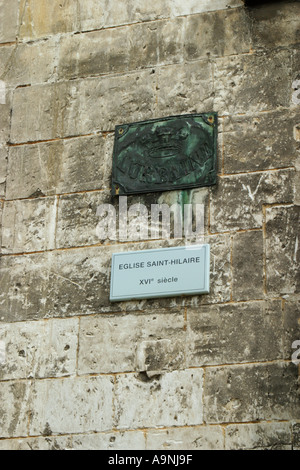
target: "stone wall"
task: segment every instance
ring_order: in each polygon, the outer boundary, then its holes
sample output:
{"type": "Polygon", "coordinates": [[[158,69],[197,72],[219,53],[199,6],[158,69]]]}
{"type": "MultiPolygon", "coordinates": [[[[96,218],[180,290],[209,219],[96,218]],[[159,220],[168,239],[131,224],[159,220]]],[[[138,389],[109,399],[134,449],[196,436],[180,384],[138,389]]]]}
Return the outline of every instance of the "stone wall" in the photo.
{"type": "MultiPolygon", "coordinates": [[[[0,217],[2,224],[0,271],[0,344],[3,348],[0,367],[0,449],[300,449],[300,406],[298,368],[292,359],[294,341],[300,340],[299,217],[300,82],[299,25],[300,5],[296,2],[276,3],[248,10],[240,0],[117,0],[0,0],[0,77],[6,88],[5,103],[0,104],[0,217]],[[111,253],[180,244],[177,240],[103,241],[97,235],[97,206],[113,201],[110,194],[114,125],[166,116],[215,111],[219,113],[218,186],[191,191],[190,197],[205,204],[205,241],[211,245],[211,292],[207,295],[167,299],[109,303],[111,253]]],[[[173,202],[180,196],[174,192],[130,197],[130,203],[173,202]]]]}

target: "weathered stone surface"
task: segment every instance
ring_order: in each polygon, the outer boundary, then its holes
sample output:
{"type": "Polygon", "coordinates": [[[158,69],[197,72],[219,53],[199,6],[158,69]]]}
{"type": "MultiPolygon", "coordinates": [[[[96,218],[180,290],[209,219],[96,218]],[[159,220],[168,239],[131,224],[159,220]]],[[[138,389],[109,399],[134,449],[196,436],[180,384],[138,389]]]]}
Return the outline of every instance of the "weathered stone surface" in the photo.
{"type": "Polygon", "coordinates": [[[296,160],[299,147],[299,143],[293,138],[293,129],[296,122],[300,122],[300,118],[299,109],[287,112],[281,111],[272,112],[253,116],[231,116],[224,119],[224,131],[223,135],[224,151],[224,167],[225,173],[235,173],[293,166],[296,160]],[[280,132],[275,131],[280,128],[280,132]]]}
{"type": "Polygon", "coordinates": [[[196,0],[190,0],[183,2],[180,0],[174,0],[172,3],[172,14],[176,16],[189,15],[208,11],[212,11],[222,9],[232,8],[236,7],[243,6],[242,0],[206,0],[199,2],[196,0]]]}
{"type": "Polygon", "coordinates": [[[28,412],[27,403],[30,387],[30,382],[27,383],[23,382],[1,382],[0,393],[1,400],[0,401],[0,437],[4,438],[20,436],[27,436],[27,423],[28,419],[27,412],[28,412]]]}
{"type": "Polygon", "coordinates": [[[225,450],[292,450],[292,442],[291,427],[289,423],[265,423],[234,425],[227,426],[225,432],[225,450]]]}
{"type": "Polygon", "coordinates": [[[173,371],[151,379],[143,374],[136,375],[130,374],[121,375],[117,377],[115,392],[116,420],[116,427],[119,429],[132,429],[148,427],[152,427],[154,422],[157,427],[162,426],[178,426],[202,424],[203,420],[202,398],[203,374],[202,369],[195,370],[173,371]]]}
{"type": "Polygon", "coordinates": [[[97,208],[103,204],[111,204],[111,199],[110,192],[106,191],[102,192],[95,192],[78,194],[67,196],[62,196],[59,202],[57,224],[56,247],[58,248],[80,246],[86,246],[98,244],[102,241],[97,234],[97,227],[100,219],[97,213],[97,208]]]}
{"type": "Polygon", "coordinates": [[[176,450],[224,450],[224,440],[222,428],[218,426],[193,426],[195,427],[174,428],[159,430],[149,430],[147,433],[147,450],[159,450],[163,451],[176,450]]]}
{"type": "Polygon", "coordinates": [[[46,437],[31,438],[17,439],[4,439],[0,441],[0,450],[9,451],[31,451],[29,450],[38,451],[44,450],[49,451],[68,450],[72,450],[73,447],[72,442],[72,436],[56,436],[54,437],[48,436],[46,437]]]}
{"type": "Polygon", "coordinates": [[[190,16],[188,16],[185,28],[185,47],[184,52],[186,60],[193,60],[207,57],[208,56],[220,56],[238,54],[248,52],[250,47],[250,24],[244,9],[231,9],[190,16]],[[240,24],[238,30],[234,27],[236,23],[240,24]]]}
{"type": "Polygon", "coordinates": [[[233,270],[233,283],[232,292],[234,301],[257,299],[262,299],[264,294],[264,274],[263,235],[262,231],[252,231],[250,232],[244,232],[235,234],[233,238],[232,264],[233,270]]]}
{"type": "Polygon", "coordinates": [[[300,299],[298,295],[286,295],[284,302],[284,322],[285,334],[283,340],[284,356],[287,360],[291,359],[292,355],[297,351],[293,346],[294,341],[300,341],[300,299]]]}
{"type": "Polygon", "coordinates": [[[0,341],[4,341],[6,352],[6,359],[5,364],[0,364],[0,376],[1,380],[54,377],[76,374],[76,363],[78,335],[78,319],[57,319],[53,320],[38,322],[22,322],[11,325],[5,324],[0,324],[0,341]]]}
{"type": "Polygon", "coordinates": [[[13,42],[16,40],[18,24],[18,0],[10,0],[9,2],[6,0],[1,0],[0,5],[0,43],[4,43],[13,42]]]}
{"type": "Polygon", "coordinates": [[[291,65],[291,56],[289,51],[282,50],[271,53],[259,53],[221,58],[215,60],[215,69],[214,80],[218,85],[215,90],[214,110],[217,111],[222,115],[244,113],[257,113],[258,111],[271,110],[281,106],[288,107],[290,102],[290,79],[289,72],[291,65]]]}
{"type": "Polygon", "coordinates": [[[159,68],[156,74],[158,75],[156,87],[157,89],[157,105],[155,111],[156,117],[181,114],[191,114],[201,112],[206,112],[213,108],[213,83],[212,64],[207,60],[203,60],[198,62],[181,65],[163,67],[159,68]]]}
{"type": "Polygon", "coordinates": [[[104,30],[75,36],[67,36],[61,39],[60,56],[58,70],[58,74],[61,79],[79,78],[110,73],[123,73],[147,67],[151,67],[161,64],[177,63],[182,61],[183,53],[183,31],[184,23],[182,19],[166,21],[148,24],[141,24],[120,28],[104,30]]]}
{"type": "Polygon", "coordinates": [[[267,264],[266,275],[266,285],[268,294],[280,295],[281,294],[290,294],[299,292],[300,279],[299,266],[299,259],[300,255],[299,244],[299,224],[300,208],[297,206],[281,206],[277,207],[271,207],[266,209],[266,259],[267,264]]]}
{"type": "Polygon", "coordinates": [[[211,232],[221,232],[234,230],[257,228],[261,228],[263,223],[263,216],[262,205],[265,204],[285,203],[292,202],[294,197],[293,186],[294,170],[283,170],[279,171],[267,172],[219,177],[218,186],[212,190],[211,219],[211,232]]]}
{"type": "Polygon", "coordinates": [[[145,450],[145,437],[144,432],[140,431],[126,431],[124,432],[109,432],[104,434],[98,433],[88,435],[84,435],[74,436],[72,442],[72,449],[80,451],[81,450],[126,450],[124,451],[133,450],[145,450]]]}
{"type": "Polygon", "coordinates": [[[31,142],[53,139],[59,137],[85,135],[100,131],[107,131],[114,130],[116,124],[127,122],[130,115],[130,121],[138,121],[153,117],[155,85],[155,75],[150,71],[144,71],[139,73],[109,77],[95,78],[82,81],[73,81],[54,84],[29,87],[17,89],[14,95],[14,111],[12,117],[11,139],[12,143],[31,142]],[[24,115],[28,117],[24,127],[24,115]]]}
{"type": "Polygon", "coordinates": [[[77,138],[39,144],[11,147],[10,149],[7,180],[7,199],[26,198],[38,193],[48,196],[52,195],[109,188],[111,176],[111,161],[113,142],[113,135],[106,136],[101,135],[81,138],[77,138]]]}
{"type": "Polygon", "coordinates": [[[157,314],[135,315],[130,314],[113,316],[109,315],[82,318],[80,324],[79,341],[78,374],[129,372],[135,370],[143,372],[148,371],[179,368],[185,365],[184,325],[183,313],[176,313],[170,314],[157,312],[157,314]],[[139,357],[141,353],[140,349],[144,350],[145,342],[148,346],[151,341],[152,348],[146,355],[150,360],[149,364],[140,363],[139,357]],[[173,342],[173,349],[169,348],[169,356],[165,359],[160,348],[163,340],[163,344],[173,342]],[[156,358],[160,359],[158,368],[154,363],[156,358]]]}
{"type": "Polygon", "coordinates": [[[47,252],[43,254],[35,254],[20,256],[6,256],[1,258],[0,273],[0,320],[8,322],[22,321],[54,317],[63,317],[111,312],[152,310],[168,308],[172,311],[182,304],[181,298],[146,300],[116,303],[111,304],[109,300],[111,256],[113,252],[154,248],[162,247],[161,242],[156,242],[151,245],[144,243],[129,245],[110,246],[85,248],[73,250],[63,250],[47,252]]]}
{"type": "Polygon", "coordinates": [[[5,196],[6,184],[7,164],[8,149],[6,145],[1,143],[0,144],[0,198],[2,198],[5,196]]]}
{"type": "Polygon", "coordinates": [[[293,426],[293,450],[300,450],[300,423],[295,423],[293,426]]]}
{"type": "Polygon", "coordinates": [[[257,302],[204,306],[200,309],[188,309],[187,318],[187,367],[200,367],[204,365],[213,365],[234,363],[255,362],[278,359],[282,358],[281,344],[283,335],[281,301],[272,301],[268,302],[257,302]]]}
{"type": "Polygon", "coordinates": [[[36,42],[24,44],[21,43],[13,47],[9,56],[6,60],[4,72],[2,76],[5,81],[12,87],[46,82],[55,80],[56,78],[57,57],[59,53],[58,45],[59,44],[56,38],[49,38],[48,40],[40,42],[36,42]]]}
{"type": "Polygon", "coordinates": [[[219,368],[210,368],[206,370],[204,396],[204,419],[206,423],[237,422],[243,422],[261,420],[284,420],[299,419],[300,411],[300,398],[298,390],[298,370],[293,364],[279,363],[251,365],[219,368]]]}
{"type": "Polygon", "coordinates": [[[54,249],[55,245],[56,214],[57,210],[57,200],[53,198],[37,199],[5,202],[3,211],[2,240],[2,253],[20,253],[49,250],[54,249]]]}
{"type": "Polygon", "coordinates": [[[264,5],[260,8],[249,10],[249,14],[252,26],[252,44],[255,49],[259,47],[268,48],[272,48],[300,43],[299,23],[297,20],[300,14],[300,5],[296,2],[281,2],[274,5],[264,5]]]}
{"type": "Polygon", "coordinates": [[[97,376],[99,377],[77,378],[67,378],[63,379],[35,381],[32,388],[29,405],[31,412],[30,431],[29,435],[34,436],[43,435],[75,433],[104,431],[112,429],[113,421],[113,378],[108,376],[97,376]]]}
{"type": "Polygon", "coordinates": [[[42,37],[46,37],[52,34],[63,33],[78,30],[77,2],[73,0],[65,0],[62,5],[59,0],[55,0],[50,3],[46,0],[21,0],[20,5],[21,18],[22,20],[20,24],[20,37],[24,39],[34,39],[42,37]]]}

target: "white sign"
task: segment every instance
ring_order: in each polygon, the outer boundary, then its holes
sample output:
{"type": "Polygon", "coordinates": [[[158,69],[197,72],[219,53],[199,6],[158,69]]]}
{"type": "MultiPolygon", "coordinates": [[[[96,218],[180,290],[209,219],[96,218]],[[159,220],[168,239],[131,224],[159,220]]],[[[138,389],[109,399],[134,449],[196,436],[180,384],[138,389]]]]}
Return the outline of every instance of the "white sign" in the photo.
{"type": "Polygon", "coordinates": [[[111,285],[110,298],[111,302],[138,299],[142,299],[188,295],[206,294],[209,293],[210,283],[209,284],[210,272],[210,245],[196,246],[180,247],[113,254],[112,263],[111,285]]]}

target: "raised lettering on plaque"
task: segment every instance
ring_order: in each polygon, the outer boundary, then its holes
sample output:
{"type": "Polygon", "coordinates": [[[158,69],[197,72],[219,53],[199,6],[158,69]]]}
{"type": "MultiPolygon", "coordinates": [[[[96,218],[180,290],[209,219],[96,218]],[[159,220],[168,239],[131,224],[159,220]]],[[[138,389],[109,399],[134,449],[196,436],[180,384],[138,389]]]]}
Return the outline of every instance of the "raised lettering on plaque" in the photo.
{"type": "Polygon", "coordinates": [[[217,174],[217,113],[208,113],[206,114],[184,115],[117,126],[115,130],[115,139],[113,160],[112,195],[118,195],[167,191],[210,186],[216,184],[217,174]]]}

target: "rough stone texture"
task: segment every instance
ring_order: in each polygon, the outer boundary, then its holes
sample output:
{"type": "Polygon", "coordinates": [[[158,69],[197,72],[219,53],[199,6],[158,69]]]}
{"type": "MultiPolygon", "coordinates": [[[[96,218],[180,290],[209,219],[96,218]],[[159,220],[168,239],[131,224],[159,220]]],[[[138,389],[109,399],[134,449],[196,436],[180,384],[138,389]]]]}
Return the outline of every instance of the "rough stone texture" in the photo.
{"type": "Polygon", "coordinates": [[[189,367],[197,367],[205,365],[213,365],[230,363],[257,362],[267,360],[274,360],[282,358],[281,344],[283,336],[281,301],[273,301],[269,303],[265,302],[241,303],[209,306],[203,307],[200,312],[196,310],[188,310],[187,321],[187,350],[187,363],[189,367]]]}
{"type": "Polygon", "coordinates": [[[196,370],[189,370],[169,372],[160,376],[154,376],[151,380],[143,374],[136,375],[128,374],[118,376],[116,386],[116,400],[115,404],[116,408],[117,426],[118,429],[130,429],[150,427],[153,419],[155,420],[157,427],[164,426],[177,426],[202,424],[203,420],[202,399],[202,389],[203,385],[202,380],[203,371],[200,369],[196,370]]]}
{"type": "Polygon", "coordinates": [[[299,367],[291,360],[300,339],[299,278],[300,134],[300,99],[299,2],[276,2],[245,9],[243,0],[118,0],[117,4],[103,0],[0,0],[0,89],[0,101],[0,450],[174,450],[300,449],[299,367]],[[115,240],[100,234],[103,222],[96,209],[102,204],[112,204],[118,216],[119,198],[110,196],[115,125],[163,117],[213,111],[218,111],[217,185],[184,193],[178,191],[129,196],[126,205],[145,204],[150,224],[151,204],[185,203],[202,204],[204,213],[203,235],[197,240],[167,239],[163,232],[157,240],[142,235],[136,215],[128,218],[128,237],[121,238],[117,225],[115,240]],[[198,242],[211,244],[210,291],[207,295],[110,303],[109,298],[112,253],[176,246],[198,242]]]}
{"type": "Polygon", "coordinates": [[[19,0],[10,0],[9,2],[6,0],[1,0],[0,5],[0,43],[6,43],[13,42],[16,40],[18,24],[19,12],[19,0]]]}
{"type": "Polygon", "coordinates": [[[292,450],[292,438],[291,427],[289,423],[262,423],[260,424],[254,424],[232,425],[227,427],[225,439],[226,445],[226,450],[292,450]]]}
{"type": "Polygon", "coordinates": [[[266,233],[267,237],[266,242],[267,270],[267,289],[269,293],[286,294],[299,293],[300,279],[299,265],[300,249],[299,240],[300,208],[291,206],[283,207],[267,208],[266,213],[266,233]]]}

